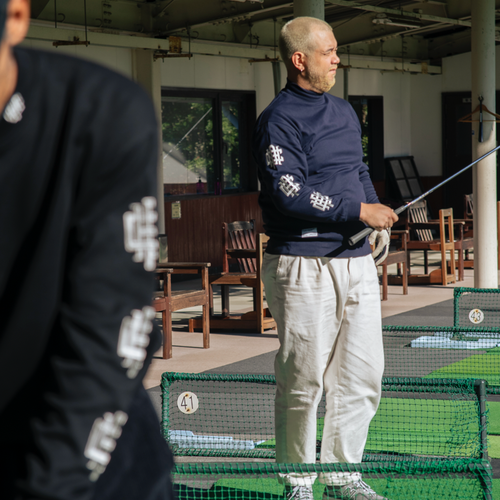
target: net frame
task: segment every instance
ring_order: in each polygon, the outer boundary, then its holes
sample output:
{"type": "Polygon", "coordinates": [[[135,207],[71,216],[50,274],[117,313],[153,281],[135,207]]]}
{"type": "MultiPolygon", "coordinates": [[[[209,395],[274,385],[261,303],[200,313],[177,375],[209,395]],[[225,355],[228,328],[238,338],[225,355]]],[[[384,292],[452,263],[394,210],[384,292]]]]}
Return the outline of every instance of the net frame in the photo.
{"type": "MultiPolygon", "coordinates": [[[[170,443],[176,456],[237,457],[268,459],[275,457],[274,445],[268,438],[274,435],[274,406],[263,404],[257,417],[245,415],[246,411],[237,398],[233,399],[229,411],[223,407],[220,413],[215,406],[205,406],[207,413],[186,418],[181,416],[174,405],[178,404],[179,394],[189,390],[176,388],[176,394],[172,395],[170,390],[173,384],[179,381],[189,382],[214,383],[215,392],[210,387],[203,390],[231,398],[233,394],[243,395],[246,403],[249,391],[240,391],[239,384],[252,385],[251,395],[255,394],[258,404],[263,399],[274,401],[275,376],[269,375],[191,374],[166,372],[162,377],[162,430],[164,438],[170,443]],[[229,431],[227,423],[238,422],[233,435],[243,446],[236,446],[231,436],[225,436],[229,431]],[[190,430],[182,430],[179,418],[189,422],[190,430]],[[218,422],[211,427],[205,420],[208,416],[218,422]],[[194,433],[193,437],[185,437],[187,432],[194,433]],[[171,433],[180,433],[176,440],[171,433]],[[259,386],[266,386],[267,390],[261,391],[259,386]],[[252,441],[248,447],[245,440],[252,441]],[[246,422],[239,422],[247,417],[246,422]],[[198,440],[193,444],[192,439],[198,440]]],[[[427,451],[424,445],[420,446],[418,433],[423,423],[416,423],[416,440],[409,440],[400,450],[397,439],[401,440],[401,430],[409,421],[409,416],[402,415],[403,421],[393,427],[386,424],[374,429],[375,437],[370,447],[370,433],[363,461],[381,461],[422,460],[427,455],[444,458],[487,458],[487,426],[486,385],[483,380],[463,379],[383,378],[382,387],[387,394],[415,394],[424,400],[429,395],[430,401],[443,406],[445,396],[452,404],[448,408],[439,407],[435,418],[444,418],[446,410],[452,412],[466,420],[462,423],[451,425],[456,431],[450,432],[449,424],[433,429],[438,431],[444,429],[448,433],[444,445],[439,444],[427,451]],[[394,438],[389,436],[396,431],[400,433],[394,438]]],[[[403,398],[393,397],[388,400],[398,405],[404,404],[403,398]]],[[[422,438],[429,440],[429,433],[422,438]]],[[[403,412],[408,413],[408,409],[403,408],[403,412]]]]}
{"type": "MultiPolygon", "coordinates": [[[[241,463],[191,463],[177,464],[172,473],[172,478],[179,500],[209,499],[214,500],[230,499],[237,500],[266,500],[282,498],[283,486],[279,485],[279,474],[316,474],[336,472],[350,473],[357,472],[363,474],[363,479],[373,484],[369,478],[378,480],[382,487],[377,488],[377,493],[386,495],[392,500],[406,500],[410,498],[426,498],[427,500],[462,499],[467,500],[480,499],[493,500],[492,469],[488,460],[468,460],[436,461],[429,460],[424,462],[380,462],[349,464],[344,463],[328,464],[283,464],[255,462],[241,463]],[[254,480],[257,487],[248,491],[234,488],[234,480],[254,480]],[[444,485],[434,495],[429,494],[437,480],[444,481],[444,485]],[[274,482],[273,489],[262,487],[267,480],[274,482]],[[453,489],[451,481],[457,481],[453,489]],[[464,481],[475,481],[472,485],[464,481]],[[475,494],[471,497],[471,486],[475,494]],[[216,487],[222,482],[223,486],[216,487]],[[426,494],[421,490],[427,490],[426,494]]],[[[322,487],[317,480],[313,488],[316,498],[321,498],[322,491],[317,489],[322,487]]]]}
{"type": "Polygon", "coordinates": [[[487,383],[486,394],[500,394],[500,348],[493,346],[500,341],[500,330],[487,327],[474,327],[408,326],[384,325],[383,330],[383,338],[385,357],[385,363],[384,376],[401,376],[410,375],[428,379],[435,378],[465,378],[484,379],[487,383]],[[468,369],[460,370],[458,363],[464,363],[468,357],[468,369]],[[420,347],[412,347],[415,341],[422,343],[420,347]],[[474,344],[475,349],[470,349],[467,345],[474,344]],[[457,344],[464,344],[462,348],[457,344]],[[445,342],[449,343],[448,347],[445,342]]]}
{"type": "MultiPolygon", "coordinates": [[[[500,289],[496,289],[457,287],[454,290],[453,305],[454,311],[453,326],[459,328],[471,328],[476,329],[481,332],[487,332],[500,333],[500,289]],[[464,303],[469,303],[468,308],[475,305],[480,306],[478,309],[482,309],[483,307],[481,300],[485,301],[487,298],[491,299],[489,304],[487,304],[486,310],[491,314],[485,315],[484,320],[481,321],[480,326],[475,325],[471,319],[468,323],[464,318],[469,316],[467,309],[463,315],[464,303]]],[[[469,313],[472,311],[469,308],[469,313]]]]}

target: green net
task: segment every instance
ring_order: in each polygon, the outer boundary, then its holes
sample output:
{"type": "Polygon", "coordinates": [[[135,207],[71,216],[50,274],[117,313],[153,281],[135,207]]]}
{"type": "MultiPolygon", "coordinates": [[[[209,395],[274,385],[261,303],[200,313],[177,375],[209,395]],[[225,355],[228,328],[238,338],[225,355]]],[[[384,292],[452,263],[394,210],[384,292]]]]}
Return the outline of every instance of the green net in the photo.
{"type": "Polygon", "coordinates": [[[384,376],[391,377],[452,378],[461,379],[466,378],[483,379],[488,382],[487,393],[494,394],[500,394],[500,346],[500,335],[489,328],[473,327],[400,326],[383,326],[385,362],[384,376]]]}
{"type": "MultiPolygon", "coordinates": [[[[424,499],[428,500],[461,499],[465,500],[482,499],[492,499],[491,467],[487,461],[456,461],[390,462],[351,464],[306,465],[300,464],[246,463],[178,464],[172,476],[178,500],[208,499],[255,500],[280,500],[284,498],[284,487],[280,479],[281,474],[309,475],[314,474],[321,478],[322,474],[353,472],[361,473],[363,481],[379,494],[390,500],[424,499]]],[[[317,478],[312,487],[315,500],[322,500],[325,487],[317,478]]]]}
{"type": "MultiPolygon", "coordinates": [[[[162,379],[163,411],[162,423],[164,435],[176,456],[275,458],[274,421],[275,376],[190,374],[164,373],[162,379]]],[[[463,458],[486,458],[486,413],[484,384],[470,380],[450,380],[399,378],[384,378],[382,400],[370,426],[363,461],[409,460],[463,458]]],[[[325,410],[325,399],[323,395],[317,414],[317,435],[318,453],[321,443],[325,410]]]]}
{"type": "Polygon", "coordinates": [[[497,344],[500,345],[500,289],[482,289],[458,287],[454,289],[454,327],[460,327],[479,328],[484,332],[489,331],[491,334],[489,338],[493,340],[497,340],[497,344]]]}

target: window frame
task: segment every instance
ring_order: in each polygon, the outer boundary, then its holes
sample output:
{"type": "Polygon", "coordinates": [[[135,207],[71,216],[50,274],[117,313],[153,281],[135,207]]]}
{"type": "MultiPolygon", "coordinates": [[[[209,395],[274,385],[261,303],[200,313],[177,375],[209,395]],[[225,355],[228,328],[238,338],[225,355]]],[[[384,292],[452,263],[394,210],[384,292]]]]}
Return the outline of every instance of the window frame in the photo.
{"type": "MultiPolygon", "coordinates": [[[[215,179],[221,183],[221,193],[170,195],[164,199],[171,201],[177,199],[192,199],[202,197],[241,194],[258,191],[257,169],[251,151],[252,135],[253,127],[256,121],[256,92],[249,90],[231,90],[172,87],[161,87],[161,97],[204,98],[213,100],[214,104],[213,122],[214,138],[214,164],[216,173],[215,179]],[[241,134],[242,140],[239,145],[241,162],[240,167],[244,173],[246,170],[245,181],[241,183],[246,187],[224,189],[223,184],[224,175],[223,170],[223,154],[222,105],[223,101],[234,101],[241,102],[245,109],[246,115],[246,120],[242,120],[241,124],[244,128],[241,134]]],[[[163,123],[163,116],[160,121],[163,123]]]]}
{"type": "MultiPolygon", "coordinates": [[[[382,95],[348,95],[348,101],[352,106],[354,101],[363,100],[367,101],[369,117],[373,120],[370,126],[368,147],[369,151],[367,156],[369,165],[369,173],[372,181],[385,181],[384,144],[384,104],[382,95]]],[[[358,119],[360,118],[358,114],[358,119]]]]}

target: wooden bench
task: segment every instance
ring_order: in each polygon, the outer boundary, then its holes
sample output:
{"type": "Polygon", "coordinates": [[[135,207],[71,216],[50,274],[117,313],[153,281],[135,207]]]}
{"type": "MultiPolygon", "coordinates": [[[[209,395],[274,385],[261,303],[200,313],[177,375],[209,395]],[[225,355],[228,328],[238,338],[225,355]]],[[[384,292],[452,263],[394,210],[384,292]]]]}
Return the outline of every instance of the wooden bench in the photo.
{"type": "Polygon", "coordinates": [[[172,356],[172,313],[179,310],[201,305],[203,309],[202,316],[200,322],[203,333],[203,348],[210,348],[210,330],[209,319],[210,297],[209,292],[208,269],[211,263],[176,263],[168,262],[159,266],[156,270],[157,275],[163,282],[163,292],[156,292],[153,302],[153,306],[157,312],[162,312],[163,333],[164,337],[163,346],[163,359],[170,359],[172,356]],[[172,274],[201,274],[202,289],[190,290],[172,290],[171,281],[172,274]]]}

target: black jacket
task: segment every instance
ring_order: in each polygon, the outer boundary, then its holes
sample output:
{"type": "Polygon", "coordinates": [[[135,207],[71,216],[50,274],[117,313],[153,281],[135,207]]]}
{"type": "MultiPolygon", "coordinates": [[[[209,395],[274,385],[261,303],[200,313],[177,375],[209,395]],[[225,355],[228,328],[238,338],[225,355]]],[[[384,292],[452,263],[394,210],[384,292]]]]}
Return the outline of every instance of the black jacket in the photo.
{"type": "Polygon", "coordinates": [[[93,424],[106,413],[128,412],[142,385],[142,379],[157,342],[149,343],[147,356],[137,374],[128,371],[117,347],[120,330],[124,319],[150,305],[153,277],[135,253],[125,249],[124,214],[146,197],[156,196],[157,128],[153,106],[147,94],[128,79],[94,64],[52,53],[20,49],[14,52],[20,69],[16,94],[23,98],[25,107],[20,122],[6,109],[0,123],[0,326],[0,444],[4,458],[10,454],[9,462],[0,467],[2,483],[14,483],[15,498],[90,499],[95,485],[89,479],[88,459],[84,453],[93,424]]]}

